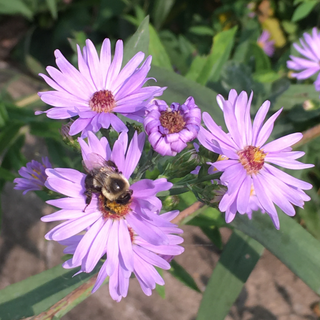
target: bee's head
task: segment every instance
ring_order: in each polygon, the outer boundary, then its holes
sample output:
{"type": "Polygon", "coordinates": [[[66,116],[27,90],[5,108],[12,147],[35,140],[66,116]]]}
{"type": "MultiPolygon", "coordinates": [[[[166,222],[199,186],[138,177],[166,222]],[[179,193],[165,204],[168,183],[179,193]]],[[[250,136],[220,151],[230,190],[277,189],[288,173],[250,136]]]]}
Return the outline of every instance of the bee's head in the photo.
{"type": "Polygon", "coordinates": [[[120,195],[116,201],[116,202],[120,204],[124,204],[124,205],[128,203],[131,199],[131,194],[132,196],[133,191],[129,189],[130,190],[128,190],[120,195]]]}

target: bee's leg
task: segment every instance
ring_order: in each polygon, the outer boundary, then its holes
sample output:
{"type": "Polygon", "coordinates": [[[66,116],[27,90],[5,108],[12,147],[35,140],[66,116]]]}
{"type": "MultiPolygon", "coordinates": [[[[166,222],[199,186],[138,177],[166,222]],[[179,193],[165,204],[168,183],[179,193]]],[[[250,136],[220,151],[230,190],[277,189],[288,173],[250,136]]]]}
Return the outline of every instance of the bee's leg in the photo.
{"type": "Polygon", "coordinates": [[[86,192],[85,190],[84,194],[86,197],[86,205],[84,209],[83,210],[84,213],[87,207],[88,207],[91,202],[92,196],[93,191],[94,193],[93,184],[93,177],[91,175],[87,175],[85,179],[85,184],[86,192]]]}
{"type": "Polygon", "coordinates": [[[92,198],[92,191],[86,190],[84,193],[84,194],[86,197],[86,205],[84,209],[83,210],[84,213],[87,207],[88,207],[91,202],[92,198]]]}

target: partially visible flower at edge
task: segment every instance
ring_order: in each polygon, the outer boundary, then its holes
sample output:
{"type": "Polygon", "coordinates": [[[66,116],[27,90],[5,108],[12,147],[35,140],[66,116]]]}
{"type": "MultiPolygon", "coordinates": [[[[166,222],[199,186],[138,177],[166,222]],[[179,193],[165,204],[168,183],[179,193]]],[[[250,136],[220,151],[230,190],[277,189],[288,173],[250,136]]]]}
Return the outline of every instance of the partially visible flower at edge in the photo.
{"type": "Polygon", "coordinates": [[[144,126],[150,143],[155,151],[162,155],[174,156],[181,151],[187,146],[187,142],[194,140],[197,136],[200,127],[201,119],[201,111],[195,103],[193,97],[188,97],[184,104],[174,103],[173,102],[169,108],[166,101],[154,99],[147,107],[147,113],[144,122],[144,126]]]}
{"type": "Polygon", "coordinates": [[[47,175],[44,171],[48,168],[52,168],[52,166],[48,158],[49,157],[42,157],[42,163],[35,160],[30,161],[32,162],[27,163],[25,167],[20,168],[19,173],[22,178],[18,178],[14,179],[14,183],[16,183],[14,189],[19,190],[24,190],[22,194],[26,194],[28,191],[43,190],[44,186],[47,179],[47,175]]]}
{"type": "MultiPolygon", "coordinates": [[[[73,248],[73,257],[62,265],[65,269],[81,266],[80,272],[91,272],[102,257],[106,255],[106,260],[100,270],[94,291],[100,286],[106,277],[110,277],[109,288],[110,294],[114,300],[119,301],[127,295],[129,278],[132,272],[136,274],[142,289],[146,294],[150,294],[156,283],[163,284],[163,280],[154,267],[169,268],[168,263],[159,255],[177,255],[183,252],[183,248],[176,245],[183,241],[181,237],[175,236],[183,231],[169,221],[178,213],[177,211],[159,215],[162,205],[161,201],[155,196],[158,192],[170,189],[172,185],[165,178],[154,180],[144,179],[134,183],[129,187],[132,191],[131,201],[126,204],[120,204],[115,201],[110,201],[101,194],[93,194],[90,204],[86,207],[85,184],[86,175],[76,170],[59,168],[47,170],[48,178],[46,182],[46,187],[68,197],[47,201],[47,203],[62,209],[50,215],[41,218],[45,222],[67,220],[46,233],[46,239],[58,241],[73,248]],[[85,231],[84,235],[78,234],[85,231]]],[[[135,133],[129,145],[127,133],[122,132],[111,150],[107,139],[103,136],[100,140],[92,133],[88,134],[88,145],[82,138],[78,139],[81,146],[83,160],[89,159],[92,153],[98,154],[106,160],[112,160],[126,179],[129,179],[138,164],[143,148],[145,137],[144,133],[139,134],[135,133]]]]}
{"type": "Polygon", "coordinates": [[[276,228],[280,228],[279,220],[274,203],[289,216],[295,215],[293,204],[302,208],[305,202],[311,199],[303,190],[311,189],[312,185],[293,177],[269,164],[270,163],[289,169],[301,169],[313,167],[313,164],[304,164],[294,160],[303,156],[305,152],[292,151],[291,146],[302,138],[302,133],[293,133],[265,144],[273,129],[274,123],[282,109],[277,112],[263,124],[270,106],[269,100],[264,102],[257,113],[252,124],[250,116],[250,110],[252,98],[252,92],[249,99],[245,91],[239,94],[232,88],[226,101],[221,95],[217,95],[217,101],[224,114],[225,120],[229,133],[225,133],[214,121],[208,113],[203,113],[203,119],[208,130],[201,127],[198,136],[200,142],[205,148],[228,158],[226,160],[209,163],[213,168],[223,172],[220,178],[221,182],[229,188],[219,204],[220,211],[226,213],[226,223],[232,222],[237,212],[251,215],[253,208],[260,208],[269,214],[276,228]],[[250,204],[250,199],[255,201],[250,204]],[[256,196],[253,200],[252,195],[256,196]]]}
{"type": "MultiPolygon", "coordinates": [[[[309,78],[314,74],[320,71],[320,34],[315,26],[312,30],[312,35],[305,33],[303,34],[303,38],[300,38],[300,46],[296,43],[293,44],[294,48],[303,56],[303,58],[290,55],[291,60],[287,61],[287,67],[296,71],[290,75],[300,80],[309,78]]],[[[314,83],[316,91],[320,91],[320,73],[314,83]]]]}
{"type": "Polygon", "coordinates": [[[275,49],[275,41],[273,40],[269,40],[270,38],[270,34],[267,30],[263,30],[262,34],[260,36],[257,41],[257,43],[270,58],[274,53],[275,49]]]}
{"type": "Polygon", "coordinates": [[[151,66],[151,55],[146,59],[143,64],[139,67],[144,58],[144,52],[139,52],[121,69],[123,57],[123,40],[117,40],[114,57],[111,63],[111,45],[109,39],[105,39],[102,44],[100,58],[92,42],[88,39],[82,51],[77,45],[79,71],[70,63],[66,59],[59,50],[55,50],[56,63],[59,69],[50,66],[46,69],[51,78],[43,74],[39,74],[55,91],[38,92],[42,101],[54,107],[46,111],[37,111],[36,115],[46,113],[49,118],[58,119],[66,119],[78,116],[70,128],[69,134],[74,135],[81,132],[83,137],[87,136],[89,131],[96,132],[103,128],[107,129],[111,126],[118,132],[127,131],[125,124],[114,114],[117,113],[134,120],[142,122],[147,103],[156,96],[160,96],[165,88],[161,88],[157,86],[142,86],[151,78],[146,78],[151,66]]]}

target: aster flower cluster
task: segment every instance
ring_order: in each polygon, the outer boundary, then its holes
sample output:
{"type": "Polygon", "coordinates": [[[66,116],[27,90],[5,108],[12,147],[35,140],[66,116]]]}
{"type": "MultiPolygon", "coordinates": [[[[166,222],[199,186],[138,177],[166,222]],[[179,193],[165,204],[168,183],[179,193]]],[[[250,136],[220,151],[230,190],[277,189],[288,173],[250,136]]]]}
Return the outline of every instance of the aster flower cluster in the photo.
{"type": "Polygon", "coordinates": [[[267,30],[263,30],[262,34],[259,37],[257,41],[257,43],[269,57],[273,56],[275,49],[275,42],[274,40],[270,40],[270,34],[267,30]]]}
{"type": "MultiPolygon", "coordinates": [[[[50,76],[40,75],[54,90],[38,93],[43,101],[53,107],[49,110],[35,112],[56,119],[72,119],[63,134],[69,137],[78,134],[78,147],[81,151],[84,172],[69,168],[53,168],[46,157],[42,164],[33,161],[19,171],[22,178],[15,179],[16,189],[27,191],[45,188],[64,196],[46,202],[60,210],[42,218],[43,222],[64,221],[45,234],[46,239],[56,241],[66,246],[64,252],[73,256],[62,264],[65,269],[79,268],[78,273],[92,271],[100,260],[104,259],[92,292],[95,292],[109,276],[109,291],[112,298],[118,302],[127,295],[130,277],[134,274],[145,294],[150,295],[156,284],[163,285],[164,281],[155,268],[169,269],[171,259],[183,252],[181,230],[171,222],[179,213],[175,210],[163,213],[162,202],[157,196],[158,192],[168,191],[174,185],[163,176],[154,180],[144,179],[139,162],[145,147],[146,133],[154,157],[157,153],[167,158],[170,164],[161,174],[188,172],[193,180],[197,180],[192,174],[199,174],[201,164],[198,156],[199,146],[196,142],[193,150],[190,142],[197,138],[199,142],[215,160],[209,161],[209,175],[218,174],[219,179],[211,180],[213,187],[206,188],[206,203],[219,206],[220,211],[225,213],[226,222],[231,222],[237,214],[246,214],[251,218],[254,211],[260,211],[270,216],[276,228],[280,227],[275,205],[290,216],[295,214],[294,206],[302,207],[309,198],[303,190],[311,189],[311,185],[293,177],[273,166],[277,165],[289,169],[300,169],[312,167],[295,160],[303,156],[303,152],[292,151],[291,146],[302,138],[302,133],[294,133],[267,143],[280,110],[263,123],[271,105],[268,101],[264,102],[252,122],[250,115],[252,96],[231,90],[227,101],[219,94],[216,99],[223,113],[228,133],[224,132],[208,113],[204,112],[202,118],[206,128],[201,125],[201,111],[193,97],[188,97],[183,104],[172,102],[169,107],[166,101],[157,99],[166,88],[145,85],[151,64],[151,55],[143,62],[144,54],[140,51],[121,69],[123,57],[123,44],[121,40],[117,42],[113,60],[109,39],[104,39],[99,56],[90,39],[82,50],[78,46],[78,69],[69,63],[59,50],[54,51],[58,68],[48,67],[47,71],[50,76]],[[145,133],[134,133],[131,139],[127,127],[117,115],[143,123],[145,133]],[[101,129],[115,130],[119,135],[113,145],[100,131],[99,139],[96,134],[101,129]],[[186,148],[190,149],[179,155],[186,148]]],[[[268,38],[264,33],[262,41],[268,38]]]]}
{"type": "MultiPolygon", "coordinates": [[[[303,38],[300,39],[300,45],[296,43],[293,44],[294,48],[303,56],[303,58],[290,55],[291,60],[287,61],[287,67],[296,71],[291,74],[291,76],[300,80],[307,79],[320,71],[320,33],[315,26],[312,30],[311,35],[307,33],[303,33],[303,38]]],[[[314,81],[315,89],[320,92],[320,75],[319,73],[315,82],[314,81]]]]}

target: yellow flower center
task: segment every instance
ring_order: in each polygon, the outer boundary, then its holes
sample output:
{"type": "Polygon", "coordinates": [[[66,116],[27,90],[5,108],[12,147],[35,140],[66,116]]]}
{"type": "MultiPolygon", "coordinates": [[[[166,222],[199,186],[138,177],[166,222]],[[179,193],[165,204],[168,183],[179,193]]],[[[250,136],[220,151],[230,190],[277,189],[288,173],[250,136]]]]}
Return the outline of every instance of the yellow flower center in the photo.
{"type": "Polygon", "coordinates": [[[259,147],[251,146],[247,146],[242,150],[237,152],[239,159],[240,163],[242,164],[248,175],[257,174],[262,168],[264,164],[264,158],[265,158],[267,154],[260,149],[259,147]]]}
{"type": "Polygon", "coordinates": [[[105,219],[120,219],[122,218],[131,211],[130,204],[131,206],[131,201],[125,205],[117,203],[116,201],[111,201],[109,200],[101,194],[99,196],[98,202],[98,206],[100,211],[105,219]]]}
{"type": "Polygon", "coordinates": [[[94,93],[89,102],[89,107],[90,105],[91,110],[100,113],[104,112],[107,113],[112,112],[113,109],[116,105],[114,97],[111,91],[107,90],[101,90],[94,93]]]}
{"type": "Polygon", "coordinates": [[[184,128],[185,124],[185,122],[182,115],[181,115],[179,111],[175,111],[173,112],[169,109],[166,111],[161,112],[160,121],[161,125],[168,130],[170,134],[179,132],[184,128]]]}

